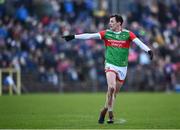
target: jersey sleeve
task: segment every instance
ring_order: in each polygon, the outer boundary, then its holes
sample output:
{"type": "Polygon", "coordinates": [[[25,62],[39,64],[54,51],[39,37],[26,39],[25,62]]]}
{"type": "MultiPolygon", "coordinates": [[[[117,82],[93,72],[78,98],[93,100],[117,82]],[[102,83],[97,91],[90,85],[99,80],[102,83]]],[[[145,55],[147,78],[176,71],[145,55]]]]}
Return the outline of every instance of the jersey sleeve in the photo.
{"type": "Polygon", "coordinates": [[[137,39],[137,37],[134,33],[130,31],[130,40],[133,41],[136,37],[137,39]]]}
{"type": "Polygon", "coordinates": [[[100,37],[101,37],[99,33],[83,33],[85,34],[81,34],[75,35],[75,39],[100,39],[100,37]]]}
{"type": "Polygon", "coordinates": [[[150,48],[142,42],[139,38],[135,38],[134,40],[133,38],[133,42],[137,45],[142,49],[146,51],[147,53],[150,49],[150,48]]]}
{"type": "Polygon", "coordinates": [[[104,38],[106,31],[107,30],[104,30],[99,32],[100,36],[100,39],[104,39],[104,38]]]}

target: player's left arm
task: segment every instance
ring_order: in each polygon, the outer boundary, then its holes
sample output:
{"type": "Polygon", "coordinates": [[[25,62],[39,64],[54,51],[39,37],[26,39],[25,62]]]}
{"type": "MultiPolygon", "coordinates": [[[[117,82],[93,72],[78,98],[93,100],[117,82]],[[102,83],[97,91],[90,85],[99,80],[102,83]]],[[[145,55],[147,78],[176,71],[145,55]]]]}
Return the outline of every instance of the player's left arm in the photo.
{"type": "Polygon", "coordinates": [[[130,39],[137,45],[142,49],[147,52],[151,60],[153,59],[153,53],[151,49],[146,45],[138,38],[137,37],[134,33],[130,32],[130,39]]]}

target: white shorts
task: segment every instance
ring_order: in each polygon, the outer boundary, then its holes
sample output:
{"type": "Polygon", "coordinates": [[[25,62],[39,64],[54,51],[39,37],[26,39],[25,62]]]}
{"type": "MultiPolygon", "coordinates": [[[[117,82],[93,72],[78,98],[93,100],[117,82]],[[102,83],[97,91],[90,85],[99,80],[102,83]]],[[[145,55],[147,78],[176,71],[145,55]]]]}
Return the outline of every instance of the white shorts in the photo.
{"type": "Polygon", "coordinates": [[[127,71],[127,66],[125,67],[121,67],[117,66],[107,63],[105,63],[105,72],[112,72],[116,73],[117,79],[118,80],[121,82],[125,82],[124,81],[126,77],[127,71]]]}

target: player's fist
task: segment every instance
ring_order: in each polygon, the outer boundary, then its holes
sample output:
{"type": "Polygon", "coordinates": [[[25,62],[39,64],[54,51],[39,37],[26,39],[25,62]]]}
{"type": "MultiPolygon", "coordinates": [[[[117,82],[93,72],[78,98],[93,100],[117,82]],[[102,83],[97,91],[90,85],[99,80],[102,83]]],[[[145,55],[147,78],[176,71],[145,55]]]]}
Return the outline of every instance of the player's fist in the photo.
{"type": "Polygon", "coordinates": [[[73,40],[75,37],[74,35],[68,35],[66,36],[62,36],[62,38],[63,38],[67,41],[73,40]]]}
{"type": "Polygon", "coordinates": [[[150,50],[149,49],[148,54],[151,60],[153,59],[153,52],[150,50]]]}

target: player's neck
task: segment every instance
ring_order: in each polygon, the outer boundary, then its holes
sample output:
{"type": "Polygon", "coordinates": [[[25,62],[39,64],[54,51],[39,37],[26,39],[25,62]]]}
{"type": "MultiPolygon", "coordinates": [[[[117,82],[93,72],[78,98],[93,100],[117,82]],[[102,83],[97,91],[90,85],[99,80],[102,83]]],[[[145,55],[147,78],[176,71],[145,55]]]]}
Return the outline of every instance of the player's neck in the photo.
{"type": "Polygon", "coordinates": [[[117,32],[121,32],[122,31],[122,27],[118,27],[120,28],[116,28],[115,30],[112,31],[117,32]]]}

